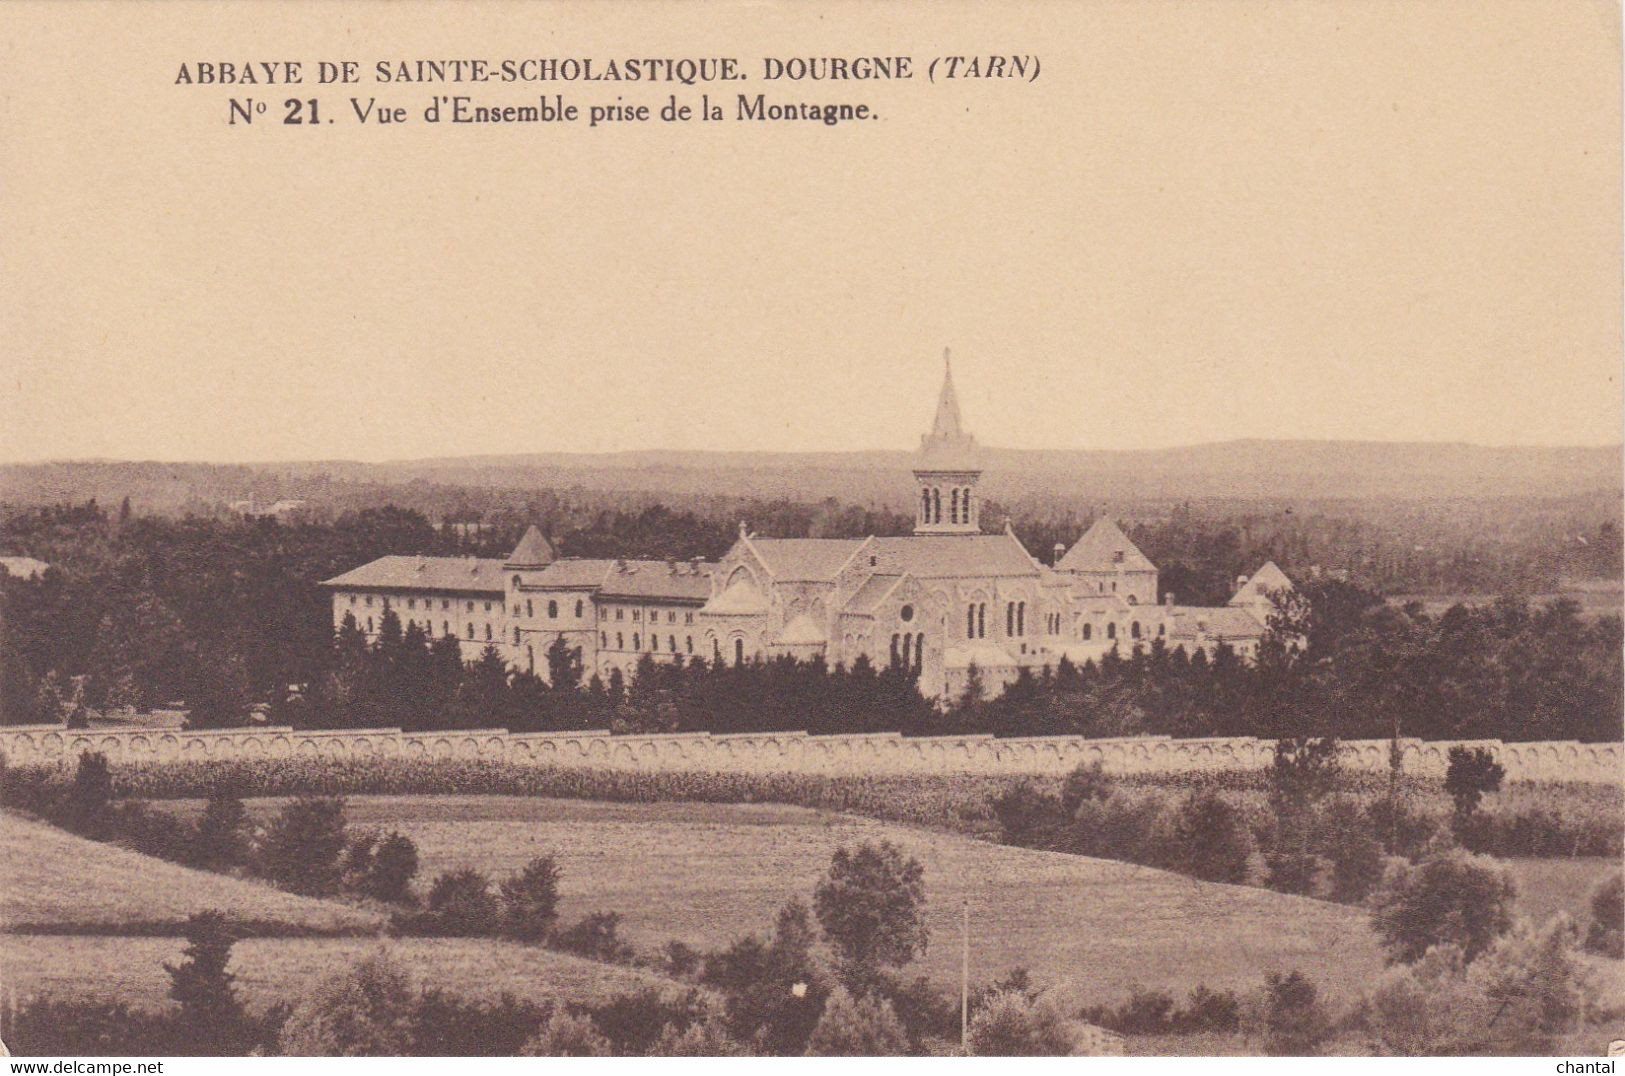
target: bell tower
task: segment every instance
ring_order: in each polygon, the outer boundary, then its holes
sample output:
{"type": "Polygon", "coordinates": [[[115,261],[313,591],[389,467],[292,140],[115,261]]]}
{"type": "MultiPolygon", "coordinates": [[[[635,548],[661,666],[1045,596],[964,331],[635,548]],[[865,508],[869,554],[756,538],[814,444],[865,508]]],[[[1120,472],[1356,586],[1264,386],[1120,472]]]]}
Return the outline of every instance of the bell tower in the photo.
{"type": "Polygon", "coordinates": [[[915,535],[962,535],[979,533],[979,497],[976,486],[982,472],[976,461],[976,445],[974,437],[964,430],[952,377],[950,353],[944,349],[944,378],[931,431],[923,436],[913,473],[917,484],[915,535]]]}

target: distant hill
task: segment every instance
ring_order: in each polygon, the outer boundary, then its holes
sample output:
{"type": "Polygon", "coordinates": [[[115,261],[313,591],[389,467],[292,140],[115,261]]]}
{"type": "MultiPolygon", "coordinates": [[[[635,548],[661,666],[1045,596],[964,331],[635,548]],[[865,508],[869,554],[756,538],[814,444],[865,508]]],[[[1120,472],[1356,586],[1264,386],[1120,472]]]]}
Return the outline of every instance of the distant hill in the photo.
{"type": "MultiPolygon", "coordinates": [[[[641,451],[599,454],[545,453],[385,461],[300,461],[243,465],[108,461],[68,461],[0,466],[0,502],[43,503],[91,498],[115,504],[126,495],[141,506],[161,509],[234,500],[251,494],[262,500],[293,496],[323,503],[341,487],[391,487],[414,483],[482,489],[578,489],[704,497],[768,497],[906,506],[913,490],[906,476],[914,458],[904,451],[788,453],[755,452],[641,451]]],[[[1493,447],[1468,444],[1242,440],[1159,450],[985,450],[985,495],[1010,504],[1052,497],[1069,503],[1162,501],[1190,499],[1262,500],[1392,498],[1426,500],[1507,496],[1552,497],[1623,492],[1621,447],[1493,447]]]]}

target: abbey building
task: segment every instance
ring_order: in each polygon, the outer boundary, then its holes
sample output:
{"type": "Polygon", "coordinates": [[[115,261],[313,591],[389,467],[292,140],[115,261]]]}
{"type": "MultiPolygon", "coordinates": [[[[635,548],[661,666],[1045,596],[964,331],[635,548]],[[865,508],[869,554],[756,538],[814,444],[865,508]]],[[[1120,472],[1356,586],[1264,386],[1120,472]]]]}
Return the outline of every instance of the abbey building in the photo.
{"type": "Polygon", "coordinates": [[[1052,565],[1040,562],[1010,532],[982,533],[976,441],[963,426],[950,368],[946,370],[930,431],[922,437],[915,464],[915,524],[911,536],[836,539],[775,538],[753,534],[743,524],[732,548],[717,562],[559,558],[534,526],[507,559],[386,556],[328,581],[335,627],[351,614],[364,632],[375,633],[386,608],[432,635],[455,635],[470,661],[489,645],[518,667],[547,675],[547,650],[559,639],[580,652],[585,670],[607,678],[616,668],[629,678],[645,654],[657,661],[747,661],[785,655],[849,667],[862,655],[875,667],[902,666],[913,671],[925,696],[947,700],[962,691],[972,666],[993,692],[1016,677],[1021,669],[1100,659],[1115,648],[1122,656],[1159,638],[1171,649],[1214,651],[1223,642],[1245,659],[1255,653],[1273,609],[1272,595],[1292,584],[1272,562],[1241,581],[1225,607],[1188,607],[1159,596],[1157,568],[1110,519],[1100,519],[1069,549],[1057,547],[1052,565]]]}

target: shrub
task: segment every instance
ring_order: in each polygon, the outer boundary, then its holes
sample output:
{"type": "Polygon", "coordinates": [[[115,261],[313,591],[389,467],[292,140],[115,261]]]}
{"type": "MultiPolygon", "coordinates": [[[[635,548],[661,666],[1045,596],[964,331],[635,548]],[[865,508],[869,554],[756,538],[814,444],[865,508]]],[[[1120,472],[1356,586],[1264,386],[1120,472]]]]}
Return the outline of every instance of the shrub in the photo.
{"type": "Polygon", "coordinates": [[[1105,774],[1102,762],[1097,761],[1089,764],[1080,764],[1071,771],[1063,781],[1060,796],[1061,808],[1067,817],[1072,817],[1082,803],[1092,800],[1104,801],[1113,791],[1113,780],[1105,774]]]}
{"type": "Polygon", "coordinates": [[[191,1047],[199,1054],[216,1055],[240,1052],[243,1010],[233,986],[234,976],[225,970],[236,938],[220,911],[206,911],[189,916],[186,929],[187,946],[183,951],[184,960],[175,966],[165,962],[162,966],[171,979],[169,996],[179,1004],[179,1021],[187,1031],[191,1047]]]}
{"type": "Polygon", "coordinates": [[[569,1013],[561,1007],[555,1011],[539,1033],[524,1044],[520,1052],[521,1056],[536,1057],[610,1057],[610,1044],[598,1031],[589,1019],[569,1013]]]}
{"type": "Polygon", "coordinates": [[[81,1056],[103,1057],[120,1056],[189,1056],[193,1051],[175,1017],[131,1009],[126,1003],[47,997],[22,1001],[11,1010],[4,1032],[5,1043],[12,1053],[19,1057],[81,1056]]]}
{"type": "Polygon", "coordinates": [[[1269,1056],[1309,1056],[1317,1053],[1332,1031],[1331,1019],[1313,983],[1296,970],[1285,975],[1270,973],[1267,977],[1253,1023],[1254,1033],[1262,1037],[1265,1051],[1269,1056]]]}
{"type": "Polygon", "coordinates": [[[417,848],[409,838],[392,831],[376,843],[369,866],[360,883],[360,892],[377,900],[393,903],[409,903],[412,899],[410,887],[419,867],[417,848]]]}
{"type": "Polygon", "coordinates": [[[1253,846],[1251,834],[1238,810],[1214,791],[1193,792],[1182,802],[1175,816],[1168,862],[1173,869],[1204,880],[1237,884],[1245,882],[1253,846]]]}
{"type": "Polygon", "coordinates": [[[108,839],[112,834],[114,821],[111,807],[113,796],[112,777],[106,756],[98,752],[87,752],[80,755],[74,780],[61,805],[61,819],[64,827],[83,836],[98,840],[108,839]]]}
{"type": "Polygon", "coordinates": [[[1172,1029],[1175,1000],[1167,991],[1146,989],[1134,985],[1127,1001],[1111,1015],[1109,1024],[1105,1021],[1097,1021],[1118,1031],[1130,1034],[1155,1034],[1166,1033],[1172,1029]]]}
{"type": "Polygon", "coordinates": [[[1330,864],[1331,898],[1344,903],[1360,903],[1380,883],[1385,868],[1382,848],[1373,832],[1372,822],[1353,799],[1338,797],[1326,804],[1318,815],[1315,842],[1320,853],[1330,864]]]}
{"type": "Polygon", "coordinates": [[[1449,748],[1445,790],[1453,799],[1455,819],[1463,820],[1471,816],[1477,809],[1484,793],[1499,790],[1506,772],[1488,749],[1457,745],[1449,748]]]}
{"type": "Polygon", "coordinates": [[[1029,781],[1017,781],[991,800],[991,812],[999,827],[1003,843],[1029,847],[1048,847],[1065,827],[1066,818],[1071,812],[1063,814],[1060,801],[1035,789],[1029,781]]]}
{"type": "Polygon", "coordinates": [[[531,859],[524,869],[501,884],[504,926],[507,933],[523,941],[538,942],[545,940],[557,917],[558,887],[560,872],[552,855],[531,859]]]}
{"type": "Polygon", "coordinates": [[[429,929],[422,932],[448,936],[487,936],[495,933],[500,920],[498,903],[491,890],[489,879],[479,871],[466,868],[445,872],[435,879],[427,898],[427,913],[421,918],[429,929]]]}
{"type": "Polygon", "coordinates": [[[151,810],[139,800],[119,803],[114,809],[113,829],[119,834],[120,843],[138,852],[178,863],[193,864],[197,862],[197,833],[193,826],[168,812],[151,810]]]}
{"type": "Polygon", "coordinates": [[[1616,869],[1596,888],[1591,901],[1591,922],[1585,938],[1585,949],[1615,958],[1625,957],[1625,875],[1616,869]]]}
{"type": "Polygon", "coordinates": [[[341,881],[340,858],[346,847],[344,801],[339,798],[302,797],[284,806],[268,828],[258,852],[256,869],[280,886],[298,893],[323,896],[337,892],[341,881]]]}
{"type": "Polygon", "coordinates": [[[413,1056],[469,1056],[512,1057],[517,1055],[525,1043],[539,1031],[552,1011],[552,1004],[517,999],[505,991],[496,1002],[465,998],[435,988],[425,988],[412,1009],[413,1056]]]}
{"type": "Polygon", "coordinates": [[[616,1055],[640,1056],[649,1053],[664,1030],[669,1027],[681,1030],[705,1017],[707,1013],[697,990],[677,994],[654,987],[647,987],[636,991],[619,994],[591,1010],[592,1025],[604,1036],[616,1055]]]}
{"type": "Polygon", "coordinates": [[[685,943],[678,940],[672,940],[667,942],[661,953],[663,970],[673,978],[687,979],[696,975],[700,969],[702,958],[701,953],[685,943]]]}
{"type": "Polygon", "coordinates": [[[832,856],[830,868],[814,889],[814,909],[825,938],[836,953],[838,968],[849,986],[861,992],[881,968],[903,966],[925,951],[928,939],[923,917],[925,898],[922,866],[890,841],[862,842],[855,849],[838,848],[832,856]]]}
{"type": "Polygon", "coordinates": [[[751,934],[736,940],[727,948],[706,956],[700,981],[724,993],[728,1031],[738,1041],[749,1044],[758,1052],[779,1057],[803,1054],[830,988],[811,955],[813,935],[806,907],[792,900],[779,911],[773,936],[767,942],[751,934]]]}
{"type": "Polygon", "coordinates": [[[1070,1056],[1075,1045],[1066,1021],[1057,1009],[1045,999],[1033,999],[1019,990],[993,993],[973,1016],[968,1031],[968,1052],[974,1056],[1010,1057],[1019,1056],[1070,1056]]]}
{"type": "Polygon", "coordinates": [[[594,912],[587,915],[570,927],[553,935],[553,945],[557,948],[599,961],[618,963],[629,963],[636,954],[631,946],[621,941],[618,935],[619,914],[610,912],[594,912]]]}
{"type": "Polygon", "coordinates": [[[1229,991],[1214,991],[1200,984],[1191,991],[1183,1009],[1175,1013],[1172,1019],[1172,1029],[1176,1031],[1193,1032],[1215,1031],[1220,1032],[1234,1031],[1240,1025],[1240,1004],[1235,994],[1229,991]]]}
{"type": "Polygon", "coordinates": [[[871,996],[884,998],[891,1006],[901,1024],[908,1040],[910,1053],[925,1053],[931,1041],[951,1039],[957,1042],[960,1026],[959,1000],[957,996],[951,998],[932,984],[928,978],[921,976],[906,979],[884,975],[871,991],[871,996]]]}
{"type": "Polygon", "coordinates": [[[1391,968],[1373,993],[1366,1008],[1366,1021],[1383,1049],[1397,1055],[1548,1055],[1559,1047],[1561,1036],[1573,1031],[1589,1008],[1594,988],[1575,950],[1573,926],[1561,915],[1537,931],[1524,924],[1470,964],[1460,946],[1449,944],[1434,947],[1418,963],[1391,968]]]}
{"type": "Polygon", "coordinates": [[[1162,865],[1168,858],[1164,847],[1171,839],[1167,796],[1159,793],[1133,793],[1120,789],[1103,800],[1087,800],[1081,803],[1070,824],[1065,840],[1058,846],[1077,854],[1119,859],[1150,865],[1162,865]]]}
{"type": "Polygon", "coordinates": [[[878,1057],[901,1055],[907,1051],[908,1041],[901,1023],[889,1002],[875,995],[855,997],[838,987],[826,1001],[823,1012],[808,1041],[806,1052],[808,1056],[878,1057]]]}
{"type": "Polygon", "coordinates": [[[196,860],[201,865],[216,869],[241,864],[247,857],[248,815],[241,800],[229,794],[219,794],[209,798],[197,824],[195,847],[196,860]]]}
{"type": "Polygon", "coordinates": [[[1396,862],[1372,897],[1372,924],[1393,962],[1414,963],[1433,945],[1452,943],[1460,946],[1467,961],[1474,959],[1510,927],[1515,888],[1505,869],[1493,860],[1458,850],[1450,850],[1433,856],[1414,866],[1396,862]]]}
{"type": "Polygon", "coordinates": [[[675,1025],[668,1023],[648,1052],[648,1056],[661,1057],[724,1057],[749,1056],[749,1050],[730,1035],[723,1020],[715,1016],[708,1016],[680,1029],[675,1025]]]}
{"type": "Polygon", "coordinates": [[[382,950],[317,983],[289,1014],[278,1039],[282,1054],[294,1056],[407,1056],[413,1047],[412,1009],[413,991],[409,977],[382,950]]]}

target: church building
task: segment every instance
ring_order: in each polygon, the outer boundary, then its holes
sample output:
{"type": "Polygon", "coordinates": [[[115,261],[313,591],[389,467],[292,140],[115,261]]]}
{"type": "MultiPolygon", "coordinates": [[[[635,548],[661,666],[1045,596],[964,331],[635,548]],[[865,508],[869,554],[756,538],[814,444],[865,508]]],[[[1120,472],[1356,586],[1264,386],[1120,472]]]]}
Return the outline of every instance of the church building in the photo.
{"type": "Polygon", "coordinates": [[[1226,606],[1206,608],[1175,605],[1171,594],[1159,601],[1157,568],[1109,517],[1097,520],[1070,549],[1058,545],[1048,566],[1027,551],[1011,530],[982,533],[977,444],[965,427],[947,361],[930,431],[922,437],[913,469],[915,522],[911,536],[834,539],[778,538],[753,534],[743,523],[733,547],[716,562],[559,558],[534,526],[507,559],[384,557],[323,583],[332,594],[335,628],[350,614],[369,635],[391,607],[406,625],[418,621],[431,635],[455,635],[470,661],[491,644],[517,667],[547,675],[546,651],[559,639],[580,652],[587,674],[631,676],[644,654],[657,661],[719,660],[736,663],[784,655],[849,667],[862,655],[876,668],[901,666],[914,672],[926,697],[946,701],[962,692],[973,667],[993,694],[1027,669],[1100,659],[1115,648],[1123,657],[1159,638],[1169,647],[1212,652],[1223,642],[1245,659],[1254,653],[1267,628],[1275,593],[1293,585],[1273,562],[1241,580],[1226,606]]]}

